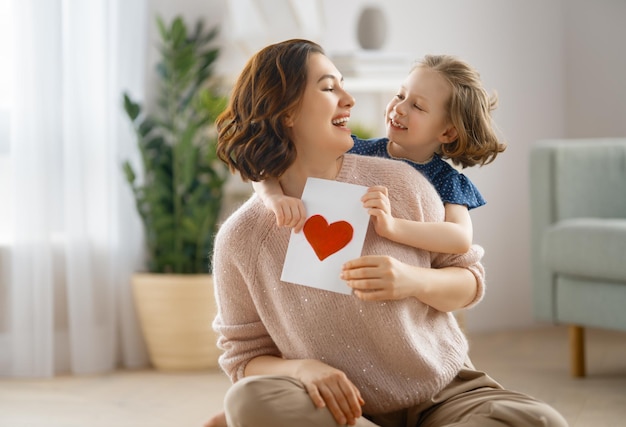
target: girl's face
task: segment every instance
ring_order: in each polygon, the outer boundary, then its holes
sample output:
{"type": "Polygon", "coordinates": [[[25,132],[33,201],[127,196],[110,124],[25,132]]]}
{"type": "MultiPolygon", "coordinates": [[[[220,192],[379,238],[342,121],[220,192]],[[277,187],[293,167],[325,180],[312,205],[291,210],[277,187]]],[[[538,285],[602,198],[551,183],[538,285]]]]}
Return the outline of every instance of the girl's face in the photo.
{"type": "Polygon", "coordinates": [[[293,141],[297,148],[299,159],[316,160],[335,159],[349,150],[353,144],[350,130],[346,125],[350,116],[351,109],[354,105],[354,98],[343,89],[343,78],[332,62],[325,56],[315,52],[308,58],[307,69],[308,78],[300,107],[295,113],[288,118],[287,123],[291,128],[293,141]]]}
{"type": "Polygon", "coordinates": [[[404,157],[414,161],[426,161],[436,152],[442,143],[450,142],[456,140],[456,131],[450,122],[447,107],[451,94],[451,88],[449,84],[438,72],[422,67],[416,67],[405,80],[397,94],[388,104],[386,110],[386,123],[387,135],[392,143],[391,149],[393,155],[404,157]]]}

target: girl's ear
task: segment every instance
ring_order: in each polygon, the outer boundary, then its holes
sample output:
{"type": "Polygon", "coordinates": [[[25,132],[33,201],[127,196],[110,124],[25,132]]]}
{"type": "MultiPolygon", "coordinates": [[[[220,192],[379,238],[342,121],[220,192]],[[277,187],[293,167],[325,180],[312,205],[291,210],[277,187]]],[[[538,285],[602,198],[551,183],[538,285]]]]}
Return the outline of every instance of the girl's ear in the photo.
{"type": "Polygon", "coordinates": [[[440,135],[439,140],[442,143],[449,143],[454,141],[458,139],[458,133],[456,127],[455,127],[451,125],[447,128],[446,128],[444,132],[440,135]]]}

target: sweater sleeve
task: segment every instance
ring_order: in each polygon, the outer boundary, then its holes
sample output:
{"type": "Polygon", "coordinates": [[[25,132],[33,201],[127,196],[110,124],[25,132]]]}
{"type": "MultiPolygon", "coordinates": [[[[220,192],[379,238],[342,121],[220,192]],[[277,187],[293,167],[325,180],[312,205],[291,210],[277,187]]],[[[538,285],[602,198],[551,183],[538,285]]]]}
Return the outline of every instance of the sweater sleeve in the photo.
{"type": "Polygon", "coordinates": [[[451,267],[457,267],[466,268],[475,276],[477,285],[476,293],[474,299],[464,308],[470,308],[478,304],[484,296],[485,292],[485,271],[483,266],[480,262],[484,254],[484,249],[478,245],[472,245],[469,251],[463,254],[442,254],[438,253],[433,255],[432,264],[432,268],[451,267]]]}
{"type": "Polygon", "coordinates": [[[254,250],[256,246],[248,243],[254,239],[257,228],[247,227],[242,219],[234,216],[221,227],[216,237],[213,266],[214,283],[218,312],[212,327],[218,334],[218,347],[224,352],[220,355],[219,364],[234,383],[244,377],[245,367],[250,360],[261,355],[269,355],[280,356],[280,353],[270,336],[259,316],[255,306],[255,302],[248,287],[256,284],[246,282],[245,277],[257,277],[249,271],[254,268],[259,250],[254,250]],[[237,258],[231,254],[240,254],[237,258]]]}

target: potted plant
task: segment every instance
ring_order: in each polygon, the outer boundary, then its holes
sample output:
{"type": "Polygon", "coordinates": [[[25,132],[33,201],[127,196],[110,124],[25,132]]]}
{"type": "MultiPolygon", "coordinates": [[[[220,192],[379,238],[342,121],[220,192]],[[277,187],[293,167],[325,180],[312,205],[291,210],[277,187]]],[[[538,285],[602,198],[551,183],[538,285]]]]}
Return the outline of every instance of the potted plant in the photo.
{"type": "Polygon", "coordinates": [[[160,60],[157,65],[158,82],[156,106],[149,112],[124,92],[124,109],[135,131],[142,164],[141,181],[129,161],[124,162],[123,169],[134,196],[137,210],[144,225],[147,256],[147,272],[134,274],[132,281],[136,307],[152,363],[159,370],[201,369],[215,366],[218,353],[215,336],[211,326],[215,311],[211,274],[211,254],[226,181],[229,175],[227,168],[215,155],[216,133],[213,123],[228,101],[221,95],[213,74],[213,68],[220,50],[213,45],[218,29],[205,30],[202,21],[198,21],[193,31],[189,31],[182,18],[176,17],[168,27],[158,16],[160,60]]]}

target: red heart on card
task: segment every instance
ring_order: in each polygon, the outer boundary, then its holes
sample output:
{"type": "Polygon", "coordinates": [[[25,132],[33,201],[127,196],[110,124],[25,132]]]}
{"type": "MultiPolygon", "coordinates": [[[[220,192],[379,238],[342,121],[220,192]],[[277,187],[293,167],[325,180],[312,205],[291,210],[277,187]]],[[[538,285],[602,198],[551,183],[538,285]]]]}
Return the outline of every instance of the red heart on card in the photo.
{"type": "Polygon", "coordinates": [[[351,240],[353,236],[353,227],[347,221],[339,221],[329,224],[323,216],[319,215],[312,215],[305,223],[303,227],[303,231],[306,238],[314,250],[320,261],[337,252],[346,246],[351,240]]]}

